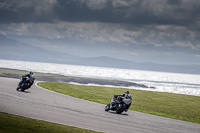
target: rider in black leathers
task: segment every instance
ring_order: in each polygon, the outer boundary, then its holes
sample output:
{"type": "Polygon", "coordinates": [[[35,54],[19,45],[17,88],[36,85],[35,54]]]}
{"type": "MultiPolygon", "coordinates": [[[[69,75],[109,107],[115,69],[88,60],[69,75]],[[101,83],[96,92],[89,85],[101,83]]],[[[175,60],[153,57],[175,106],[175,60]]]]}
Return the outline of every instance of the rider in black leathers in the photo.
{"type": "Polygon", "coordinates": [[[125,92],[124,94],[120,95],[114,95],[113,99],[111,101],[110,105],[110,109],[115,108],[117,100],[121,101],[120,100],[120,99],[117,98],[125,97],[126,94],[129,94],[129,91],[125,92]]]}
{"type": "Polygon", "coordinates": [[[23,75],[22,78],[22,79],[19,83],[18,88],[20,88],[20,86],[21,86],[24,81],[25,83],[26,77],[33,79],[31,80],[33,81],[29,84],[28,88],[31,87],[34,82],[35,78],[32,71],[29,72],[31,73],[23,75]]]}

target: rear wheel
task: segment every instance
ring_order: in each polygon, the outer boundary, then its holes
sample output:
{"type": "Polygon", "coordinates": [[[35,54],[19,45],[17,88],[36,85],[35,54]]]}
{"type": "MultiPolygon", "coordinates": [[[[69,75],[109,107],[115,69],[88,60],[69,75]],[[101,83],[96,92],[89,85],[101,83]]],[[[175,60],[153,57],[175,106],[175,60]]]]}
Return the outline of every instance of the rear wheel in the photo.
{"type": "Polygon", "coordinates": [[[117,115],[118,114],[122,114],[121,113],[126,110],[127,106],[126,104],[122,104],[122,107],[116,110],[117,115]]]}

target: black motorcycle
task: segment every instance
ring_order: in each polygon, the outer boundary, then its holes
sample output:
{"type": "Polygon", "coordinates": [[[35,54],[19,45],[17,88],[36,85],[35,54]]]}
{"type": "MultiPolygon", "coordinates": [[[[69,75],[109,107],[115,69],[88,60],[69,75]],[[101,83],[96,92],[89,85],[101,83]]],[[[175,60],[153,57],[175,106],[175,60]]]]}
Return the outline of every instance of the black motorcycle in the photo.
{"type": "Polygon", "coordinates": [[[125,112],[128,111],[129,108],[132,102],[132,98],[131,94],[128,93],[130,92],[126,93],[122,95],[117,95],[116,99],[115,97],[111,100],[111,104],[110,102],[105,108],[105,111],[110,111],[108,110],[116,111],[117,114],[121,114],[124,110],[125,112]]]}
{"type": "Polygon", "coordinates": [[[31,78],[27,76],[22,76],[22,80],[20,81],[16,90],[19,91],[25,91],[25,90],[30,88],[34,82],[35,78],[31,77],[33,78],[31,78]]]}

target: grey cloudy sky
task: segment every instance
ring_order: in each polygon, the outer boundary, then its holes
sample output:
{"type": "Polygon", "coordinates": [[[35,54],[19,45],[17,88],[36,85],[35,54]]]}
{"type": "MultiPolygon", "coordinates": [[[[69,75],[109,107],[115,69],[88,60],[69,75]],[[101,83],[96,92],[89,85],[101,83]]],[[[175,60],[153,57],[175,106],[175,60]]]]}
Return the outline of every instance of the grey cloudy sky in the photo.
{"type": "Polygon", "coordinates": [[[34,45],[86,57],[95,56],[107,56],[139,62],[149,62],[173,64],[200,64],[200,0],[0,0],[0,34],[12,38],[34,45]]]}

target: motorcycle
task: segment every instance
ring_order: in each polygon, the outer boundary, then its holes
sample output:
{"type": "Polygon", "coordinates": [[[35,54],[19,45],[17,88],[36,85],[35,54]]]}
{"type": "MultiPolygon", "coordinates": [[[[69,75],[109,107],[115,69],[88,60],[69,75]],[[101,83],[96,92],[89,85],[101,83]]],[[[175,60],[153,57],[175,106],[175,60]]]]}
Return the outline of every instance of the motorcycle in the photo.
{"type": "Polygon", "coordinates": [[[21,91],[25,91],[25,90],[30,88],[34,82],[34,78],[30,78],[27,76],[22,76],[22,80],[20,81],[18,86],[16,90],[19,91],[20,90],[21,91]]]}
{"type": "Polygon", "coordinates": [[[127,112],[132,102],[132,98],[131,94],[128,93],[130,92],[126,93],[122,95],[118,95],[116,99],[115,97],[111,100],[111,104],[110,102],[105,108],[105,111],[110,111],[108,110],[116,111],[117,114],[121,114],[123,111],[127,112]]]}

